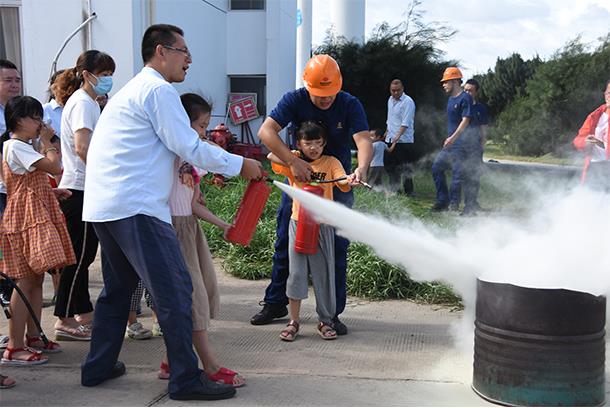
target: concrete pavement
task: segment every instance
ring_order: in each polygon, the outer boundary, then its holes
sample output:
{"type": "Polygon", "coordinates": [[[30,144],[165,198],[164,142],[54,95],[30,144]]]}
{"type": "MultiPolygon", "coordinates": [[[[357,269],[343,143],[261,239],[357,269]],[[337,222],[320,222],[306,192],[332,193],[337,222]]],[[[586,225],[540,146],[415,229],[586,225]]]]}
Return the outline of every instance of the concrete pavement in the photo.
{"type": "MultiPolygon", "coordinates": [[[[80,371],[79,367],[88,349],[87,342],[61,342],[64,352],[50,356],[48,364],[34,368],[0,366],[0,371],[18,380],[18,386],[0,392],[0,406],[309,406],[481,406],[490,404],[478,397],[470,388],[472,369],[471,355],[457,350],[450,329],[461,317],[461,312],[438,306],[419,305],[408,301],[392,301],[374,302],[351,298],[343,317],[350,330],[350,334],[333,341],[323,341],[315,332],[315,314],[313,294],[304,303],[300,336],[292,343],[281,342],[278,336],[287,319],[271,325],[256,327],[249,324],[249,317],[259,309],[258,304],[267,282],[239,280],[223,273],[218,267],[222,306],[220,318],[214,322],[210,336],[222,364],[243,374],[249,385],[239,389],[235,398],[218,402],[175,401],[168,399],[166,382],[156,379],[156,371],[165,349],[160,337],[142,341],[125,339],[121,356],[127,367],[127,375],[93,388],[79,386],[80,371]]],[[[102,286],[98,260],[91,274],[91,292],[95,299],[102,286]]],[[[43,310],[43,326],[47,335],[53,339],[52,307],[43,310]]],[[[140,319],[146,327],[151,328],[150,311],[144,307],[144,316],[140,319]]],[[[7,333],[7,322],[3,317],[0,321],[0,332],[7,333]]],[[[51,294],[50,279],[46,279],[45,294],[51,294]]]]}

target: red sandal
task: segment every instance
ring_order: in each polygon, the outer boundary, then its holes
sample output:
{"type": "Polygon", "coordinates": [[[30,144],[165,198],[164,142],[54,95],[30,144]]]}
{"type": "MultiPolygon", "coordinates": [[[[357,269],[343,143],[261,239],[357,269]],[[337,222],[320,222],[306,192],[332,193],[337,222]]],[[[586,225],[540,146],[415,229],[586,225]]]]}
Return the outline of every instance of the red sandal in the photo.
{"type": "Polygon", "coordinates": [[[45,344],[40,336],[26,336],[26,346],[27,346],[37,351],[42,352],[46,354],[53,354],[62,352],[61,346],[56,342],[49,340],[45,344]],[[42,343],[42,346],[33,344],[38,342],[42,343]]]}
{"type": "Polygon", "coordinates": [[[235,389],[246,385],[246,381],[241,375],[234,371],[226,368],[222,366],[215,374],[208,375],[208,379],[214,382],[218,383],[222,383],[228,385],[232,385],[235,389]],[[235,384],[235,378],[239,379],[244,382],[235,384]]]}
{"type": "Polygon", "coordinates": [[[38,365],[43,364],[48,362],[48,358],[38,351],[28,347],[20,348],[13,348],[7,347],[0,362],[4,365],[23,366],[34,365],[38,365]],[[27,359],[14,359],[13,354],[20,352],[31,352],[27,359]]]}
{"type": "Polygon", "coordinates": [[[170,368],[168,363],[162,362],[161,362],[157,377],[161,380],[168,380],[170,377],[170,368]]]}

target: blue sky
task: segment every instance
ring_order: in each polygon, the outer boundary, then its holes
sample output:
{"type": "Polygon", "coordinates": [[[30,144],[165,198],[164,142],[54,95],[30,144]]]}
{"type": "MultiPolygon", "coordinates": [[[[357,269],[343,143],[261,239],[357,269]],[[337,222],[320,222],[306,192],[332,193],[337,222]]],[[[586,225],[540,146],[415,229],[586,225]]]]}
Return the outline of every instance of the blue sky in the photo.
{"type": "MultiPolygon", "coordinates": [[[[464,71],[466,76],[485,72],[494,65],[497,57],[505,57],[517,51],[526,59],[538,55],[545,60],[568,41],[580,34],[584,41],[593,45],[599,44],[598,38],[610,32],[610,0],[461,0],[455,3],[444,0],[423,0],[419,8],[425,12],[424,21],[435,21],[440,22],[458,31],[452,39],[438,47],[445,51],[448,58],[460,60],[460,66],[464,71]]],[[[365,32],[367,36],[376,25],[384,21],[394,25],[404,19],[411,0],[366,0],[366,23],[365,32]]],[[[326,30],[331,26],[328,8],[323,5],[330,0],[313,0],[313,44],[319,44],[324,40],[326,30]]]]}

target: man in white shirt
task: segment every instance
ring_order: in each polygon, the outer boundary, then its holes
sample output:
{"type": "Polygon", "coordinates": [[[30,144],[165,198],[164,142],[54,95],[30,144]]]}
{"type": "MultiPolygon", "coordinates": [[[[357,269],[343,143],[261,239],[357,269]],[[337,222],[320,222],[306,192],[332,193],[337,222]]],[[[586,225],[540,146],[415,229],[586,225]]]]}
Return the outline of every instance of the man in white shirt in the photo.
{"type": "Polygon", "coordinates": [[[404,93],[404,89],[402,81],[398,79],[391,80],[390,89],[391,95],[388,100],[387,107],[387,116],[385,141],[392,148],[385,151],[384,163],[385,169],[389,176],[390,185],[391,189],[400,190],[401,178],[404,176],[402,183],[404,195],[412,195],[414,191],[411,164],[415,159],[413,148],[414,140],[414,119],[416,107],[413,99],[404,93]]]}
{"type": "Polygon", "coordinates": [[[112,98],[102,113],[93,134],[87,157],[87,174],[84,193],[83,221],[92,222],[102,248],[102,268],[105,286],[96,304],[90,351],[82,367],[81,383],[86,386],[93,386],[125,373],[125,366],[118,359],[127,321],[131,295],[140,278],[151,292],[165,340],[171,373],[169,384],[169,398],[180,400],[208,400],[231,398],[235,393],[233,386],[212,383],[198,367],[198,360],[192,348],[191,292],[192,285],[171,220],[168,202],[174,175],[173,168],[176,155],[201,168],[229,176],[240,175],[246,179],[257,179],[263,177],[260,162],[234,155],[200,140],[192,128],[172,82],[182,82],[192,61],[181,29],[171,25],[159,24],[147,28],[142,43],[142,55],[145,67],[112,98]]]}

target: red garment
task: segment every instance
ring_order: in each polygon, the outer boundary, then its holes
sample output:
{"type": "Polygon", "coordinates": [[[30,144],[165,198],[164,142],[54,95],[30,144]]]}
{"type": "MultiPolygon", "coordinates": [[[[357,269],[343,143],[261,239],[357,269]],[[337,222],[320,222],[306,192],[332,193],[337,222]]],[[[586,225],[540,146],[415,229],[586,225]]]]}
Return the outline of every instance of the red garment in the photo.
{"type": "MultiPolygon", "coordinates": [[[[577,135],[573,141],[574,146],[579,150],[584,150],[587,145],[586,140],[587,136],[595,134],[595,130],[602,114],[608,110],[606,104],[603,104],[587,116],[577,135]]],[[[583,183],[586,177],[587,170],[590,164],[590,155],[586,155],[584,166],[581,178],[581,183],[583,183]]],[[[608,131],[606,147],[606,160],[610,159],[610,125],[608,131]]]]}

